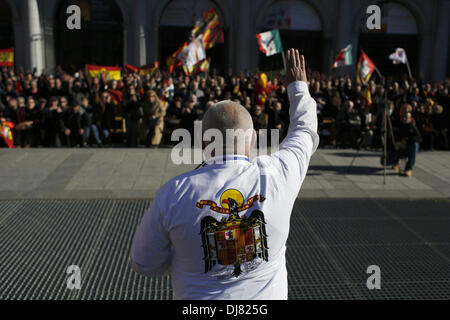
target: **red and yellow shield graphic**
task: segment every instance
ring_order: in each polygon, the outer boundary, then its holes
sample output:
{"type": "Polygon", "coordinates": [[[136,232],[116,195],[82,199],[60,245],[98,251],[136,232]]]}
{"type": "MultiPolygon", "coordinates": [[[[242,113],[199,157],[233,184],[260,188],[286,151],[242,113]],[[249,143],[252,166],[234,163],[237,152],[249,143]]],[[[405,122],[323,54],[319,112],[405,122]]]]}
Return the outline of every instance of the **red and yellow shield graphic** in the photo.
{"type": "Polygon", "coordinates": [[[267,236],[265,230],[265,225],[264,214],[259,210],[254,210],[248,218],[245,214],[241,218],[237,212],[245,210],[252,206],[255,200],[263,201],[265,197],[259,196],[254,196],[245,202],[240,192],[234,189],[230,189],[223,193],[220,200],[223,207],[218,207],[216,203],[212,201],[203,200],[197,203],[197,207],[201,208],[205,205],[209,205],[211,210],[230,215],[228,219],[224,218],[220,221],[210,216],[203,218],[201,222],[201,229],[202,241],[205,258],[205,272],[211,270],[213,266],[217,264],[225,266],[234,265],[233,275],[237,277],[241,274],[241,264],[249,262],[258,257],[268,262],[268,257],[267,236]]]}

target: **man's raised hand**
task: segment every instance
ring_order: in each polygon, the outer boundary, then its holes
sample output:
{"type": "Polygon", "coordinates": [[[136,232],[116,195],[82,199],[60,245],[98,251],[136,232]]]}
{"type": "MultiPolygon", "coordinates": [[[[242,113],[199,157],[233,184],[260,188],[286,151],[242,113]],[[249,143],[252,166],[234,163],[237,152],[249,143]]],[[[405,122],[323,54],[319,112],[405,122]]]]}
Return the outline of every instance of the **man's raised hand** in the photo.
{"type": "Polygon", "coordinates": [[[286,86],[295,81],[302,81],[306,82],[307,80],[304,56],[299,54],[299,51],[296,49],[289,49],[286,56],[285,85],[286,86]]]}

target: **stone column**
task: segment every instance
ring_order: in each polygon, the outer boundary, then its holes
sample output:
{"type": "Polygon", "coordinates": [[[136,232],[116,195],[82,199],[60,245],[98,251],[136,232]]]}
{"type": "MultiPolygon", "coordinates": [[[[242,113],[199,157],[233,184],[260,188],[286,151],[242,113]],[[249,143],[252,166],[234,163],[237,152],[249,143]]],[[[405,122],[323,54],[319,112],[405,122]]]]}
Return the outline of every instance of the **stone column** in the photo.
{"type": "Polygon", "coordinates": [[[138,67],[147,64],[146,49],[146,34],[144,24],[144,15],[146,11],[145,4],[144,0],[136,0],[132,3],[134,4],[133,11],[133,16],[130,28],[131,29],[130,40],[128,43],[132,48],[132,51],[129,57],[130,63],[138,67]]]}
{"type": "MultiPolygon", "coordinates": [[[[255,55],[254,51],[250,53],[251,49],[249,41],[253,40],[253,39],[250,28],[252,24],[253,20],[250,16],[250,1],[236,1],[235,4],[239,9],[237,15],[237,24],[236,28],[233,28],[235,32],[234,34],[235,42],[235,61],[234,66],[235,72],[243,71],[250,68],[250,61],[249,57],[255,55]]],[[[254,41],[256,41],[255,37],[254,41]]]]}
{"type": "Polygon", "coordinates": [[[36,67],[38,75],[45,68],[43,52],[43,38],[37,0],[24,0],[23,4],[24,22],[24,34],[25,68],[26,69],[32,70],[36,67]]]}
{"type": "Polygon", "coordinates": [[[357,42],[358,35],[355,35],[353,31],[354,29],[354,22],[351,15],[352,11],[352,5],[351,0],[340,0],[338,6],[338,18],[336,21],[337,26],[335,36],[335,44],[333,48],[333,55],[327,65],[324,71],[329,72],[331,69],[331,65],[341,49],[345,48],[347,45],[352,44],[352,54],[353,66],[341,67],[337,69],[339,75],[343,75],[344,73],[348,73],[352,74],[354,70],[354,66],[357,62],[356,60],[358,56],[358,40],[357,42]]]}

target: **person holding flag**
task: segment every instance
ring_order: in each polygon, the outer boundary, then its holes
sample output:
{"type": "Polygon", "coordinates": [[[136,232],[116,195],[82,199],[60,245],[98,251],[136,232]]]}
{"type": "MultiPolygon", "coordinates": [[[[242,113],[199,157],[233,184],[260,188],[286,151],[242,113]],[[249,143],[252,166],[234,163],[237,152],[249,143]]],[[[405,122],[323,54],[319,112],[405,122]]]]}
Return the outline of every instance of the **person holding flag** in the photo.
{"type": "Polygon", "coordinates": [[[145,76],[148,75],[152,76],[154,73],[159,67],[159,62],[157,61],[153,62],[155,63],[149,64],[148,64],[139,68],[139,73],[141,76],[145,76]]]}

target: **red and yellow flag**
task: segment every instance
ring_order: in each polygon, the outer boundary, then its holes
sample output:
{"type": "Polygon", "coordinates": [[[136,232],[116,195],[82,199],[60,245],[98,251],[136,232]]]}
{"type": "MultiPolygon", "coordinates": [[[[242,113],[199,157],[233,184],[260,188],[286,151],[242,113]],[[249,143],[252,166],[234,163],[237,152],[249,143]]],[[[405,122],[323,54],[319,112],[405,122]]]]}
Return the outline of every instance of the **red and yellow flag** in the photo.
{"type": "Polygon", "coordinates": [[[202,33],[202,38],[205,49],[209,49],[213,47],[217,43],[224,43],[223,34],[223,30],[217,13],[213,7],[203,14],[203,20],[198,22],[192,31],[194,38],[195,38],[202,33]]]}
{"type": "Polygon", "coordinates": [[[220,22],[217,16],[217,19],[214,19],[210,24],[209,23],[207,28],[203,34],[203,41],[205,49],[209,49],[213,47],[216,43],[223,43],[224,41],[223,31],[220,22]]]}
{"type": "Polygon", "coordinates": [[[129,64],[125,64],[124,67],[127,72],[132,73],[137,73],[139,70],[140,69],[129,64]]]}
{"type": "Polygon", "coordinates": [[[141,76],[143,76],[149,74],[150,76],[153,75],[157,68],[158,70],[159,66],[159,62],[157,61],[153,62],[155,63],[150,64],[140,67],[140,72],[139,72],[141,76]]]}
{"type": "Polygon", "coordinates": [[[121,78],[121,68],[119,67],[102,66],[90,65],[86,65],[89,77],[92,79],[97,77],[100,75],[104,75],[106,76],[106,80],[120,80],[121,78]]]}
{"type": "Polygon", "coordinates": [[[264,73],[260,73],[259,78],[254,88],[255,96],[255,104],[258,105],[264,105],[270,93],[270,88],[268,84],[268,79],[266,74],[264,73]]]}
{"type": "Polygon", "coordinates": [[[357,65],[357,76],[356,74],[357,81],[360,85],[364,84],[368,82],[373,72],[375,71],[376,67],[375,65],[362,49],[361,51],[361,55],[357,65]]]}
{"type": "Polygon", "coordinates": [[[195,74],[203,72],[208,72],[210,67],[210,59],[205,59],[201,61],[200,61],[194,66],[194,70],[193,73],[195,74]]]}
{"type": "Polygon", "coordinates": [[[368,105],[370,106],[372,103],[371,92],[369,87],[367,86],[365,90],[363,92],[361,96],[361,99],[365,100],[368,105]]]}
{"type": "Polygon", "coordinates": [[[14,65],[14,50],[13,48],[9,48],[7,49],[1,49],[0,52],[0,66],[4,66],[11,67],[14,65]]]}
{"type": "Polygon", "coordinates": [[[181,65],[181,63],[178,59],[177,57],[180,53],[182,51],[189,45],[187,44],[189,43],[185,42],[170,56],[166,58],[166,63],[169,68],[169,71],[172,72],[177,66],[181,65]]]}
{"type": "MultiPolygon", "coordinates": [[[[196,39],[200,36],[203,43],[204,49],[209,49],[213,47],[216,43],[223,43],[224,39],[222,26],[219,20],[219,16],[213,7],[203,14],[203,18],[199,19],[191,32],[192,38],[196,39]]],[[[179,54],[190,44],[187,42],[185,42],[173,54],[166,59],[166,63],[169,67],[169,71],[172,72],[174,69],[182,64],[178,58],[179,54]]],[[[190,70],[185,68],[185,72],[190,70]]]]}
{"type": "Polygon", "coordinates": [[[9,121],[5,121],[0,123],[0,138],[2,138],[9,149],[10,148],[14,148],[14,139],[12,131],[15,125],[11,122],[9,121]]]}

